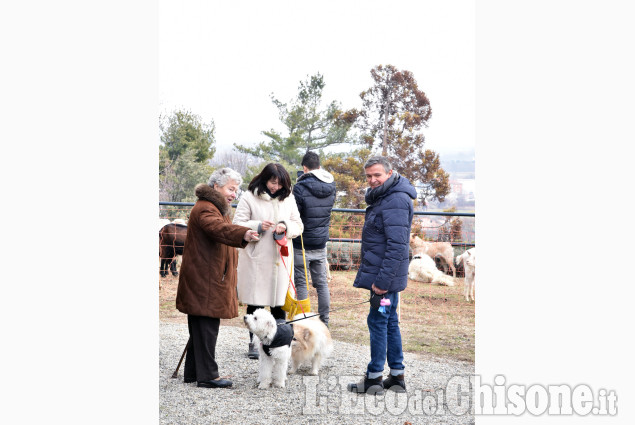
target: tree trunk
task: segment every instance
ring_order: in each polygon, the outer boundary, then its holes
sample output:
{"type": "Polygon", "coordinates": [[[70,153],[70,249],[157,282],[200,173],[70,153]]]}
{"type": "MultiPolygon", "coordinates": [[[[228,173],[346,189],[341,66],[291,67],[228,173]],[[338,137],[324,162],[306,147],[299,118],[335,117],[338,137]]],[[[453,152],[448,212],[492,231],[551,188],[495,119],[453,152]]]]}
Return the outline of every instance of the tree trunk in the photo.
{"type": "Polygon", "coordinates": [[[388,119],[390,104],[388,101],[387,104],[384,119],[384,131],[383,135],[382,152],[382,156],[386,157],[387,155],[387,131],[388,119]]]}

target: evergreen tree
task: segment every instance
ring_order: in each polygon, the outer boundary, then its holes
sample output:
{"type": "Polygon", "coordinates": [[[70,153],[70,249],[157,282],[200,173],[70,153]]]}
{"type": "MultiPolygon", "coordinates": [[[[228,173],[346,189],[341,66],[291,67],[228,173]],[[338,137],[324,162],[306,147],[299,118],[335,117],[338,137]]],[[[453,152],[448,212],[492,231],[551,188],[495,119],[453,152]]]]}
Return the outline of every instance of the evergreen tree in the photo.
{"type": "Polygon", "coordinates": [[[273,162],[278,162],[295,166],[299,166],[303,155],[310,150],[316,151],[332,145],[355,142],[347,135],[355,118],[341,110],[338,102],[334,101],[322,108],[322,95],[325,85],[323,76],[319,73],[300,82],[297,97],[287,104],[282,102],[271,95],[272,103],[277,107],[280,119],[287,129],[288,135],[281,134],[273,129],[261,132],[270,139],[252,148],[239,145],[234,145],[237,150],[273,162]]]}
{"type": "Polygon", "coordinates": [[[196,162],[205,163],[212,158],[215,152],[215,136],[214,138],[215,127],[214,122],[206,123],[202,121],[201,117],[189,111],[177,110],[170,115],[160,119],[161,140],[162,145],[160,148],[166,152],[170,160],[174,161],[188,149],[194,152],[196,162]]]}
{"type": "Polygon", "coordinates": [[[213,169],[208,163],[215,151],[214,126],[213,121],[207,124],[202,122],[201,117],[189,111],[179,111],[173,112],[170,116],[160,119],[161,141],[159,156],[159,170],[160,200],[171,202],[190,202],[195,200],[194,187],[199,183],[206,182],[213,169]]]}

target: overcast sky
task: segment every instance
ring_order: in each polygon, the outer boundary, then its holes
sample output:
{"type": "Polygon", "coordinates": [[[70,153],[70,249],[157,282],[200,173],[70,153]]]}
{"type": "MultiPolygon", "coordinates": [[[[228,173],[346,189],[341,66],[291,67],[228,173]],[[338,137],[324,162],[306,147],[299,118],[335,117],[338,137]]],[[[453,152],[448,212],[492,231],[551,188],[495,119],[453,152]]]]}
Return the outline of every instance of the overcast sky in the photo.
{"type": "Polygon", "coordinates": [[[475,13],[473,0],[443,1],[411,0],[377,1],[373,0],[357,1],[259,1],[251,0],[230,2],[191,0],[172,1],[160,0],[159,23],[159,112],[165,114],[177,108],[189,109],[207,121],[213,119],[216,125],[217,147],[221,150],[230,149],[233,143],[252,145],[268,139],[260,133],[271,128],[284,130],[270,97],[271,93],[284,102],[296,97],[299,81],[318,72],[323,74],[326,85],[323,96],[324,104],[337,99],[345,109],[361,106],[360,92],[372,86],[370,70],[378,64],[391,64],[402,70],[410,70],[430,100],[433,114],[425,133],[427,147],[440,153],[473,150],[475,135],[475,13]]]}

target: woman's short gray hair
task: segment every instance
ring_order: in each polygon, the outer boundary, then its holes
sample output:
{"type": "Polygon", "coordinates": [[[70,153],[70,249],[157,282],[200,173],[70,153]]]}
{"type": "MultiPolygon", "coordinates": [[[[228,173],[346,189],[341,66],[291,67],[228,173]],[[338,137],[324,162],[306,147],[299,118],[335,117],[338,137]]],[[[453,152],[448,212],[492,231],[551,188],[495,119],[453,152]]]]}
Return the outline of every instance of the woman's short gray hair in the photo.
{"type": "Polygon", "coordinates": [[[208,181],[208,185],[213,188],[216,183],[219,187],[223,187],[231,180],[236,181],[239,187],[241,185],[243,180],[241,175],[236,171],[230,168],[226,167],[213,172],[208,181]]]}
{"type": "Polygon", "coordinates": [[[365,164],[363,169],[366,169],[372,166],[377,164],[381,164],[384,168],[386,173],[388,173],[391,169],[392,171],[392,166],[387,158],[382,156],[374,156],[370,158],[369,158],[365,164]]]}

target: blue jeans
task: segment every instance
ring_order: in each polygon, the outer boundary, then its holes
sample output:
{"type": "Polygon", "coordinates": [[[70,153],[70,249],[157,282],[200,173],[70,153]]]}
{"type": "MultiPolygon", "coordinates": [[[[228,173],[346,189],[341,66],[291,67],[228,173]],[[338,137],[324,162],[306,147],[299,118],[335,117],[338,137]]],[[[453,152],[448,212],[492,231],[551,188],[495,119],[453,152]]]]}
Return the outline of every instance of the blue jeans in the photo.
{"type": "Polygon", "coordinates": [[[386,313],[382,313],[371,307],[367,319],[370,337],[370,342],[371,360],[367,367],[367,377],[372,379],[382,376],[385,364],[387,359],[392,375],[401,374],[405,368],[403,360],[402,342],[397,313],[398,297],[398,293],[390,292],[383,296],[391,300],[391,306],[385,306],[386,313]]]}
{"type": "MultiPolygon", "coordinates": [[[[307,273],[311,278],[312,286],[316,288],[318,303],[318,312],[322,321],[327,325],[329,321],[330,297],[326,272],[326,248],[315,250],[305,250],[305,256],[307,268],[307,273]]],[[[305,277],[304,263],[301,249],[294,249],[294,278],[297,295],[297,299],[306,299],[308,295],[307,285],[305,277]]]]}

